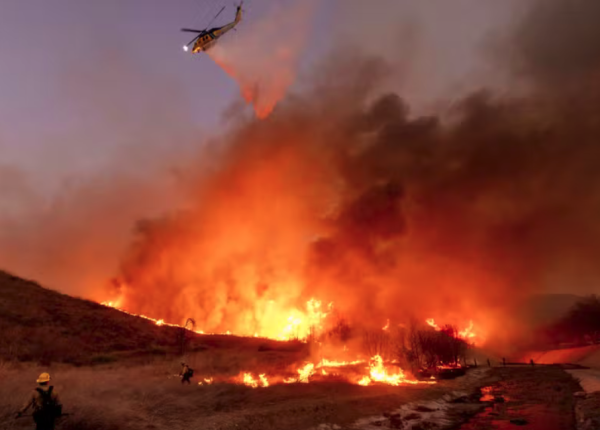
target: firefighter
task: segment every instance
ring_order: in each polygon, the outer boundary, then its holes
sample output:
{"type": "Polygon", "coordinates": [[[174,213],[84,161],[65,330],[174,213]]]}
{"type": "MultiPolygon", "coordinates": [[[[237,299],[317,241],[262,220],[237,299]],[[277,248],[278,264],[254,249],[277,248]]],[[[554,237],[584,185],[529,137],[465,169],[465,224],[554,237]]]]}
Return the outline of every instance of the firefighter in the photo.
{"type": "Polygon", "coordinates": [[[181,378],[181,383],[183,384],[186,382],[191,385],[191,380],[190,380],[193,375],[194,370],[190,368],[186,363],[183,362],[181,363],[182,367],[180,374],[181,378]]]}
{"type": "Polygon", "coordinates": [[[37,380],[38,386],[33,392],[29,399],[22,409],[18,412],[17,417],[21,417],[29,408],[33,408],[33,412],[32,416],[38,430],[53,430],[55,427],[55,422],[62,414],[62,406],[53,386],[49,385],[51,376],[47,373],[42,373],[37,380]]]}

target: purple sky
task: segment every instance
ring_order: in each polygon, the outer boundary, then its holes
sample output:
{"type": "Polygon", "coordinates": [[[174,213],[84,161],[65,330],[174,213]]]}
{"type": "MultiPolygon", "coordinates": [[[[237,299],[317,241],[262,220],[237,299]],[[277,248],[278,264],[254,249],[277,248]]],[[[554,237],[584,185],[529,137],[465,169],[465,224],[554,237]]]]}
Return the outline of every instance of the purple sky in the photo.
{"type": "MultiPolygon", "coordinates": [[[[25,169],[43,171],[52,176],[60,175],[78,165],[84,171],[90,163],[94,164],[133,137],[136,128],[146,127],[144,116],[151,117],[159,112],[145,112],[152,107],[181,115],[170,127],[212,129],[219,122],[224,109],[240,96],[237,85],[206,56],[185,54],[181,47],[192,38],[178,30],[184,26],[197,28],[208,23],[209,19],[201,20],[202,15],[214,14],[223,5],[228,6],[213,25],[225,24],[233,18],[235,11],[233,2],[218,0],[101,0],[3,0],[0,11],[0,164],[15,164],[25,169]],[[122,124],[118,126],[113,125],[116,117],[122,124]]],[[[249,0],[244,6],[248,21],[260,19],[273,3],[266,0],[249,0]]],[[[319,23],[327,14],[327,6],[315,21],[317,27],[327,28],[319,23]]],[[[238,33],[233,37],[242,37],[244,21],[238,33]]]]}
{"type": "MultiPolygon", "coordinates": [[[[237,85],[206,56],[193,56],[183,52],[182,45],[190,40],[189,34],[178,32],[181,26],[203,26],[199,19],[206,11],[216,12],[220,3],[228,7],[214,24],[229,22],[235,11],[233,3],[221,0],[2,0],[0,15],[0,165],[13,165],[35,173],[43,183],[99,165],[135,140],[153,140],[153,151],[170,151],[189,144],[189,136],[205,130],[214,131],[227,107],[240,97],[237,85]],[[148,136],[142,134],[151,127],[156,130],[148,136]]],[[[473,74],[486,75],[473,66],[487,34],[510,19],[516,1],[476,0],[381,0],[377,2],[362,0],[318,1],[311,34],[306,36],[309,48],[302,55],[300,64],[304,69],[340,41],[358,44],[370,52],[378,53],[407,70],[395,87],[418,106],[424,105],[442,95],[463,89],[462,84],[477,82],[473,74]]],[[[272,6],[307,0],[248,0],[245,9],[247,22],[260,20],[272,6]]],[[[235,35],[243,43],[243,22],[235,35]]]]}

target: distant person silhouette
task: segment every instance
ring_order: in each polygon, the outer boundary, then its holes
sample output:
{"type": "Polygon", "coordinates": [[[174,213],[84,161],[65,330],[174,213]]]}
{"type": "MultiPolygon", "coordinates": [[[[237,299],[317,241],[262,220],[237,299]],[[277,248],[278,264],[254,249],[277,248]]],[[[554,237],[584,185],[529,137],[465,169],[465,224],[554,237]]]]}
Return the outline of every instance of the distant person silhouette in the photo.
{"type": "Polygon", "coordinates": [[[185,363],[183,362],[181,363],[182,367],[180,374],[182,384],[186,383],[191,384],[191,376],[192,378],[194,371],[185,363]]]}

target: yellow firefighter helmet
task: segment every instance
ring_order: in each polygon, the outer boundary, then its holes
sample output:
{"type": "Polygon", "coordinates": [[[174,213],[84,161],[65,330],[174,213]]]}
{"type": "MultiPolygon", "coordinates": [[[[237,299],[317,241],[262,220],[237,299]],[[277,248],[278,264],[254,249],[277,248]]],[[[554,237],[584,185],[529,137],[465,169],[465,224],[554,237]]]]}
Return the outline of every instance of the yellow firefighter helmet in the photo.
{"type": "Polygon", "coordinates": [[[37,382],[38,383],[46,383],[50,381],[50,375],[47,373],[43,373],[38,377],[37,382]]]}

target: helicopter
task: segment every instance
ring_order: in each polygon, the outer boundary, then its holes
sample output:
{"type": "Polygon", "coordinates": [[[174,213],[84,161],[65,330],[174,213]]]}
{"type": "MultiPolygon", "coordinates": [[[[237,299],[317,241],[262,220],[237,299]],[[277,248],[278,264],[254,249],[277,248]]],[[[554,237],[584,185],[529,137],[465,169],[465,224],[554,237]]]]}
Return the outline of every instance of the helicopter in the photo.
{"type": "MultiPolygon", "coordinates": [[[[190,52],[193,54],[204,52],[213,47],[218,39],[226,33],[233,29],[242,19],[242,2],[237,8],[234,21],[221,27],[217,27],[201,30],[186,28],[181,29],[182,32],[188,32],[197,33],[197,36],[182,48],[187,52],[190,50],[190,45],[194,44],[190,52]]],[[[224,6],[212,20],[211,23],[218,17],[225,8],[224,6]]]]}

